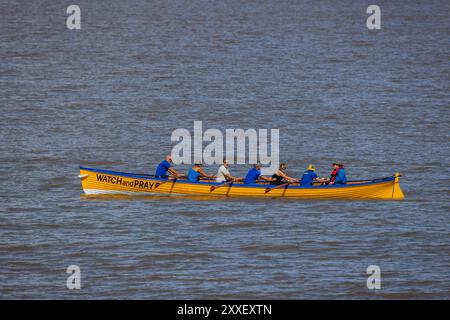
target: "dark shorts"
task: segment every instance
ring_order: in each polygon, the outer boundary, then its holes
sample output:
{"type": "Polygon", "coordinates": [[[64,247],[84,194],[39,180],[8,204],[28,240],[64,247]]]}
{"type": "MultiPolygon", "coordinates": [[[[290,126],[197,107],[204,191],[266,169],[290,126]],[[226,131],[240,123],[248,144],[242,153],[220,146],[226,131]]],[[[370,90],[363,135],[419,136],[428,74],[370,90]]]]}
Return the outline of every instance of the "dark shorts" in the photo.
{"type": "Polygon", "coordinates": [[[271,184],[269,185],[281,185],[287,183],[283,181],[273,181],[269,183],[271,184]]]}

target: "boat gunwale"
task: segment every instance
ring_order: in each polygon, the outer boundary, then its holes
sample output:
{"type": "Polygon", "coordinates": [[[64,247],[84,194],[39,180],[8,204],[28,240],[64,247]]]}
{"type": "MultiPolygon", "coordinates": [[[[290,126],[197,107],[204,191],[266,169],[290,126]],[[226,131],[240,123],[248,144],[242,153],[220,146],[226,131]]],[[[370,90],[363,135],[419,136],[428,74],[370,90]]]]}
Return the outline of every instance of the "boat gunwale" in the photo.
{"type": "MultiPolygon", "coordinates": [[[[193,182],[185,180],[171,180],[163,178],[157,178],[152,175],[148,174],[138,174],[108,170],[103,169],[91,168],[80,166],[80,170],[90,171],[94,172],[133,178],[147,180],[154,180],[164,182],[169,182],[171,181],[179,183],[199,185],[216,186],[223,184],[223,183],[214,181],[208,182],[193,182]]],[[[284,188],[289,189],[317,189],[324,188],[328,189],[335,188],[344,188],[366,186],[391,182],[395,182],[395,175],[391,175],[393,176],[382,178],[361,180],[357,180],[349,181],[346,183],[352,182],[365,181],[369,182],[346,184],[333,185],[306,186],[296,186],[288,185],[284,188]]],[[[262,188],[275,187],[278,185],[273,185],[267,184],[263,185],[259,184],[230,184],[230,187],[235,187],[258,188],[262,188]]]]}

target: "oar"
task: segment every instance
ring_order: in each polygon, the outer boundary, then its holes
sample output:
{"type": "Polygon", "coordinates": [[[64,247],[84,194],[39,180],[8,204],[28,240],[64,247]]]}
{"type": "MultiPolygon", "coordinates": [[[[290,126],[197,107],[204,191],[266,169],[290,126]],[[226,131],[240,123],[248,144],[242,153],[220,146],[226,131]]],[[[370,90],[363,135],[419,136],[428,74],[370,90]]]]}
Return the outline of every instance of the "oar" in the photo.
{"type": "Polygon", "coordinates": [[[230,180],[230,181],[220,184],[222,185],[215,186],[211,186],[210,190],[211,192],[218,188],[232,184],[234,181],[235,180],[230,180]]]}
{"type": "Polygon", "coordinates": [[[271,191],[272,190],[282,188],[287,186],[292,183],[290,182],[289,182],[279,185],[276,186],[271,188],[266,188],[265,193],[267,193],[271,191]]]}

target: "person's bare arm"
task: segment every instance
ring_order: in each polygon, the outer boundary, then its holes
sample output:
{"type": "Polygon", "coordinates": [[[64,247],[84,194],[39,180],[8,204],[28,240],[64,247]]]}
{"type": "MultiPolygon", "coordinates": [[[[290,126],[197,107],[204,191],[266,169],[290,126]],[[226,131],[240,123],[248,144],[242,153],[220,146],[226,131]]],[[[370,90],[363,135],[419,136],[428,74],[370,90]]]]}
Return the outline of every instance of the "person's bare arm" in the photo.
{"type": "Polygon", "coordinates": [[[230,174],[224,174],[224,175],[227,180],[235,180],[235,178],[230,174]]]}
{"type": "Polygon", "coordinates": [[[169,168],[168,171],[169,173],[176,177],[179,177],[180,175],[175,169],[171,168],[169,168]]]}
{"type": "Polygon", "coordinates": [[[261,179],[265,181],[271,182],[277,180],[274,178],[263,176],[262,175],[258,178],[261,179]]]}
{"type": "Polygon", "coordinates": [[[298,181],[298,180],[291,177],[287,175],[281,171],[280,170],[277,172],[277,176],[278,175],[282,177],[289,182],[292,182],[290,183],[294,182],[298,181]]]}
{"type": "Polygon", "coordinates": [[[214,175],[209,175],[205,173],[201,168],[198,172],[202,177],[207,178],[213,179],[217,177],[214,175]]]}

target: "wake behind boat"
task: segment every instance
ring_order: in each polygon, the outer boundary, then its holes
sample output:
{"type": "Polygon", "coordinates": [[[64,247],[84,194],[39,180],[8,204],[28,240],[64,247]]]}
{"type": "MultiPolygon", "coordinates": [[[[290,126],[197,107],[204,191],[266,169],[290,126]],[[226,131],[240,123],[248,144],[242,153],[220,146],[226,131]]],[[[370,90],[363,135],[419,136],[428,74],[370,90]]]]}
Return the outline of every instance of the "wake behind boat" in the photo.
{"type": "Polygon", "coordinates": [[[80,166],[80,178],[83,190],[87,194],[125,194],[134,195],[138,194],[179,195],[201,195],[239,197],[250,197],[271,198],[278,197],[300,199],[318,199],[379,200],[403,200],[404,196],[399,183],[399,174],[397,173],[389,177],[369,180],[360,180],[350,181],[342,185],[323,185],[319,183],[314,183],[310,186],[300,186],[296,184],[271,185],[267,183],[246,184],[239,182],[230,182],[222,183],[207,181],[190,182],[184,179],[178,179],[156,178],[152,175],[121,172],[84,167],[80,166]]]}

